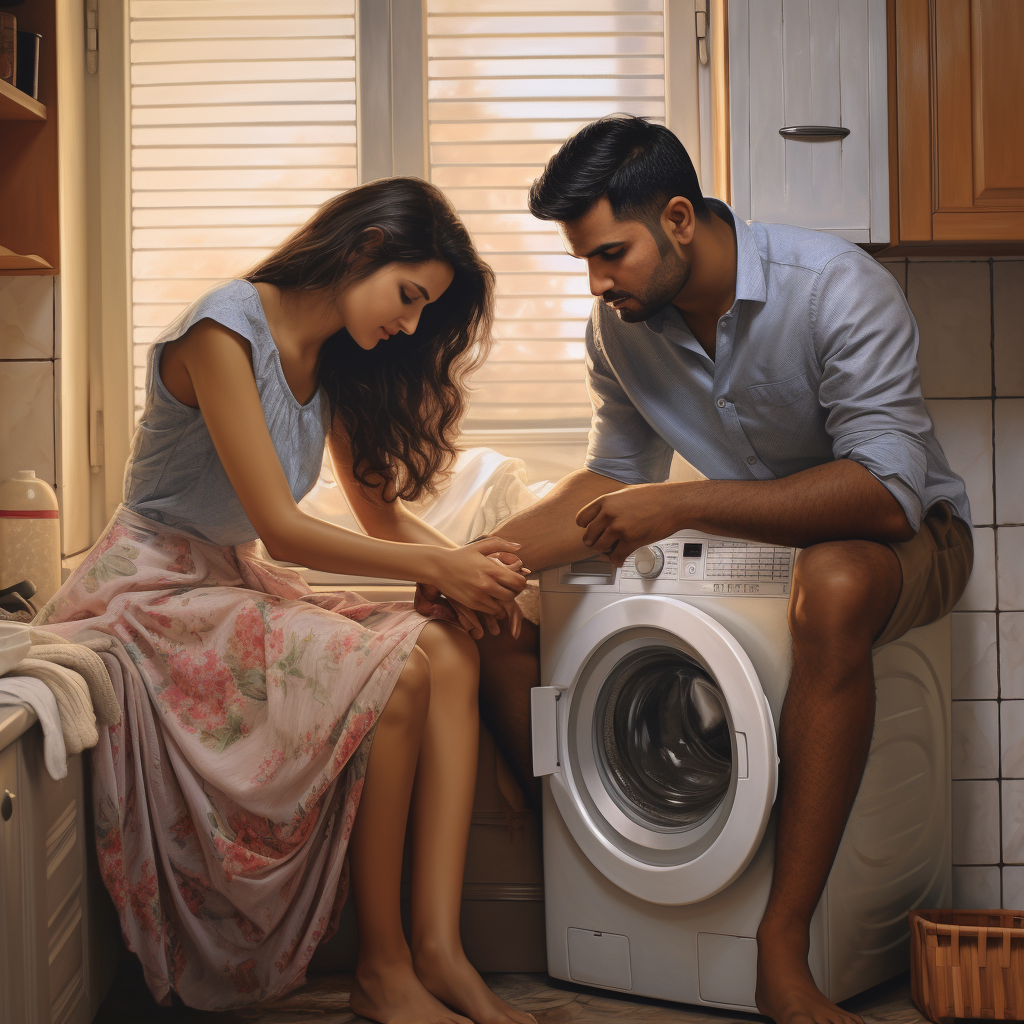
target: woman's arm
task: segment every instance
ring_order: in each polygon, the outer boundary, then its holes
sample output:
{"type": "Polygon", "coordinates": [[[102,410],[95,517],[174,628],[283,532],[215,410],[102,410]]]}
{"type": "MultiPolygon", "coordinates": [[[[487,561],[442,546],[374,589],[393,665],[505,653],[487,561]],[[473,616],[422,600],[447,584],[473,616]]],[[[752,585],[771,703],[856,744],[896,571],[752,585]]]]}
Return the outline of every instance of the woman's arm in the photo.
{"type": "Polygon", "coordinates": [[[204,320],[195,325],[175,346],[195,391],[197,402],[225,471],[248,517],[273,557],[330,572],[409,579],[411,573],[424,583],[443,587],[460,601],[491,614],[500,613],[503,601],[523,588],[521,575],[485,555],[514,547],[498,540],[450,549],[431,542],[404,543],[364,536],[332,525],[305,514],[297,507],[267,428],[252,369],[250,348],[245,339],[214,321],[204,320]]]}
{"type": "MultiPolygon", "coordinates": [[[[382,497],[383,483],[371,488],[356,480],[353,472],[350,442],[343,426],[337,418],[326,440],[336,482],[344,491],[349,508],[362,530],[368,535],[397,542],[435,544],[442,547],[455,548],[455,543],[409,510],[400,499],[388,502],[382,497]]],[[[478,639],[483,636],[484,628],[495,635],[501,631],[495,616],[485,615],[483,624],[473,610],[455,600],[451,608],[462,627],[478,639]]],[[[427,608],[443,613],[443,606],[438,606],[440,588],[429,591],[422,587],[417,590],[417,609],[426,612],[427,608]]],[[[518,636],[522,614],[513,599],[504,603],[512,635],[518,636]]],[[[513,568],[520,568],[523,563],[512,555],[504,555],[503,560],[513,568]]]]}

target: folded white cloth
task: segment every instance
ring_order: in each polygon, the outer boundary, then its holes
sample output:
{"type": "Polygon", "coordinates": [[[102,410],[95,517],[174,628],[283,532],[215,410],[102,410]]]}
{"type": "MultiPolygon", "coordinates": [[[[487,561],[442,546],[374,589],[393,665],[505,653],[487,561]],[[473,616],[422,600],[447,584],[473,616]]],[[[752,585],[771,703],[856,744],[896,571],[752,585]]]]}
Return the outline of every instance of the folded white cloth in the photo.
{"type": "Polygon", "coordinates": [[[37,649],[33,646],[29,656],[22,660],[14,671],[23,676],[32,676],[42,681],[50,690],[56,700],[67,754],[72,755],[94,746],[98,741],[96,721],[87,683],[80,673],[49,661],[30,656],[37,649]]]}
{"type": "Polygon", "coordinates": [[[8,675],[0,678],[0,706],[26,706],[35,712],[43,730],[44,762],[51,777],[57,781],[67,776],[67,756],[60,714],[56,698],[48,686],[41,680],[32,676],[8,675]]]}

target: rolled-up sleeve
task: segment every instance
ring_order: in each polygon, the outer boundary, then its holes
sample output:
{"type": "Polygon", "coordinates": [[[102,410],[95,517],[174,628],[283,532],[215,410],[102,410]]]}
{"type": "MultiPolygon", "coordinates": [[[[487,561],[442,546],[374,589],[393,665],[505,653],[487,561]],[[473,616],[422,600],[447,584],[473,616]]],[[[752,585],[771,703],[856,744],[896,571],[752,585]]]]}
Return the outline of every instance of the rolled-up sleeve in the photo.
{"type": "Polygon", "coordinates": [[[665,481],[668,476],[673,453],[672,447],[652,427],[632,402],[606,360],[600,345],[600,312],[596,307],[586,329],[586,361],[587,385],[592,407],[592,416],[585,467],[589,471],[629,484],[665,481]]]}
{"type": "Polygon", "coordinates": [[[812,310],[815,345],[822,368],[819,400],[827,412],[826,428],[832,440],[834,458],[849,458],[867,468],[896,498],[914,530],[920,529],[928,465],[927,440],[933,427],[922,397],[917,359],[918,331],[907,302],[892,276],[865,254],[845,253],[832,259],[821,273],[812,310]]]}

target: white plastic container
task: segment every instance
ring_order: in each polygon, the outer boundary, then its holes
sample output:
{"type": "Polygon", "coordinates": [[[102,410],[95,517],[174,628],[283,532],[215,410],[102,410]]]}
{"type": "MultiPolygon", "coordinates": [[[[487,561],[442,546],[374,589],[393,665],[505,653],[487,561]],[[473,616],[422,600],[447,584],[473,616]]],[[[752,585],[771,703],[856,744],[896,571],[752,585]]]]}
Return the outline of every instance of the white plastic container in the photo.
{"type": "Polygon", "coordinates": [[[29,625],[15,622],[0,621],[0,676],[12,670],[28,655],[31,645],[29,625]]]}
{"type": "Polygon", "coordinates": [[[61,581],[60,526],[57,498],[53,489],[30,470],[16,472],[14,477],[0,484],[0,590],[27,579],[36,586],[36,594],[32,601],[40,610],[59,588],[61,581]]]}

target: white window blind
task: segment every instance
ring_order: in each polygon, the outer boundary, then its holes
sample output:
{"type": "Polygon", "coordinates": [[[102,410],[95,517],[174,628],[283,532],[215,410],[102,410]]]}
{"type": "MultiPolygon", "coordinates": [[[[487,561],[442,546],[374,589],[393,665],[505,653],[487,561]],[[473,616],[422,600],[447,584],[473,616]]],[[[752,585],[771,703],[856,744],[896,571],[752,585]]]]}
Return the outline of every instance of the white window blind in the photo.
{"type": "Polygon", "coordinates": [[[155,336],[189,303],[211,285],[242,274],[309,217],[320,203],[356,183],[354,0],[130,0],[133,321],[136,415],[142,410],[146,353],[155,336]]]}
{"type": "Polygon", "coordinates": [[[498,277],[497,318],[493,354],[475,377],[476,390],[465,426],[470,430],[491,431],[581,428],[589,424],[590,408],[584,382],[584,329],[592,304],[584,264],[566,255],[554,224],[535,220],[527,210],[527,190],[550,156],[583,123],[611,113],[626,112],[665,121],[663,0],[428,0],[428,119],[430,176],[451,198],[498,277]]]}

